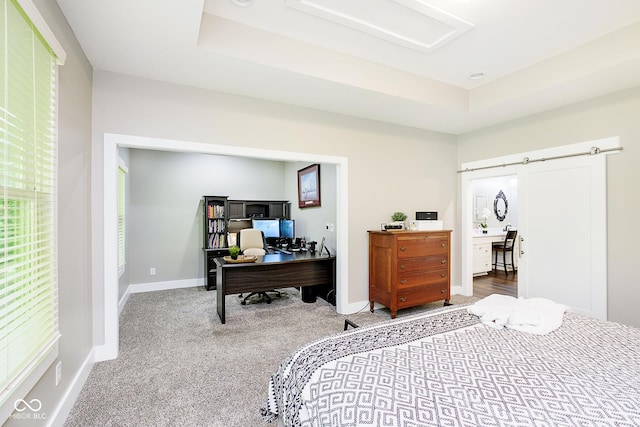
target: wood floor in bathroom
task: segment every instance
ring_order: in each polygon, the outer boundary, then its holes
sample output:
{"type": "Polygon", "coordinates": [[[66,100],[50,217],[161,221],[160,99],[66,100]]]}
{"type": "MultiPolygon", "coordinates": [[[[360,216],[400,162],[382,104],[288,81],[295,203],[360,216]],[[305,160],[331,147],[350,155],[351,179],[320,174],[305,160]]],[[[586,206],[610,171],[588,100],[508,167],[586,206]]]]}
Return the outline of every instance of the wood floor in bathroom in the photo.
{"type": "Polygon", "coordinates": [[[493,270],[486,275],[474,277],[473,295],[479,298],[483,298],[491,294],[496,293],[517,297],[517,272],[514,273],[510,271],[506,276],[504,270],[493,270]]]}

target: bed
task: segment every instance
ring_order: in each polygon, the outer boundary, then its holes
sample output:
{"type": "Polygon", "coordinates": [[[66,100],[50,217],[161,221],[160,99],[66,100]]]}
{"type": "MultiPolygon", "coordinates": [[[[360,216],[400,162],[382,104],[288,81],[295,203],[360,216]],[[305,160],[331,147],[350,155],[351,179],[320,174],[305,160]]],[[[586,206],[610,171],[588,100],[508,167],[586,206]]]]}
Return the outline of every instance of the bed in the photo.
{"type": "Polygon", "coordinates": [[[437,311],[350,330],[312,343],[298,350],[283,362],[270,378],[268,397],[261,410],[264,420],[286,426],[605,426],[640,426],[640,329],[598,320],[568,311],[562,315],[561,325],[552,332],[540,335],[504,327],[491,327],[469,311],[469,306],[455,306],[437,311]]]}

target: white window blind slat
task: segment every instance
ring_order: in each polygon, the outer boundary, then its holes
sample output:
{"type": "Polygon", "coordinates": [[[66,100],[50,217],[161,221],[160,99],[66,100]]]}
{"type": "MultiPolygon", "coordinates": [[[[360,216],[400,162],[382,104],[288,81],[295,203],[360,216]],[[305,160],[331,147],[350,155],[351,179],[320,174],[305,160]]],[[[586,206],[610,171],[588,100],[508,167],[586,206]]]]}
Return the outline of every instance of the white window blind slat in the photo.
{"type": "Polygon", "coordinates": [[[120,166],[119,165],[117,174],[118,178],[118,186],[117,190],[118,194],[117,207],[117,213],[118,253],[118,268],[120,272],[125,268],[126,258],[126,219],[125,215],[126,181],[126,169],[120,166]]]}
{"type": "Polygon", "coordinates": [[[18,390],[22,393],[35,383],[44,371],[43,361],[52,362],[57,354],[58,326],[57,275],[57,241],[56,237],[57,193],[56,95],[57,67],[54,55],[16,0],[0,0],[0,84],[3,89],[0,96],[0,425],[12,414],[14,401],[25,396],[16,394],[18,390]]]}

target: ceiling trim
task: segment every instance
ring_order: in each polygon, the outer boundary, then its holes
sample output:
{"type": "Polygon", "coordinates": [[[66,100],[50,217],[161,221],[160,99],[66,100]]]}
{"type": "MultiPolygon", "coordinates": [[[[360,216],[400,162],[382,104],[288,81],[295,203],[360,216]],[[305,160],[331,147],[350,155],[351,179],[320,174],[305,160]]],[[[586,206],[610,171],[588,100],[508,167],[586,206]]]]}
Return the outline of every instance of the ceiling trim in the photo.
{"type": "Polygon", "coordinates": [[[376,16],[395,16],[401,13],[405,19],[393,21],[389,20],[379,23],[350,11],[348,7],[357,7],[347,2],[336,2],[329,0],[286,0],[286,6],[333,23],[351,28],[369,35],[398,45],[425,53],[429,53],[457,38],[474,27],[473,24],[455,15],[433,6],[421,0],[397,0],[385,1],[376,6],[380,9],[376,16]],[[419,31],[409,31],[418,27],[419,31]],[[406,25],[411,21],[414,25],[406,25]],[[388,9],[385,13],[384,8],[388,9]]]}

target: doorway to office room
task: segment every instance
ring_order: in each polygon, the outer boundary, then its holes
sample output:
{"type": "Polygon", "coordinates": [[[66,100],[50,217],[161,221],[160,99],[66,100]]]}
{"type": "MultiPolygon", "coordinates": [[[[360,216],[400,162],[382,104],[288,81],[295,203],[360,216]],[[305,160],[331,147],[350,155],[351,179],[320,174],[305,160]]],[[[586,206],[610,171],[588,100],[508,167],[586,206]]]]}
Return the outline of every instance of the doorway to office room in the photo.
{"type": "Polygon", "coordinates": [[[94,346],[94,356],[95,362],[117,358],[119,337],[118,318],[118,287],[116,211],[117,184],[116,173],[119,147],[198,153],[204,153],[285,161],[335,164],[336,168],[336,221],[337,225],[336,242],[337,252],[341,254],[336,263],[336,308],[339,314],[357,311],[348,303],[348,207],[348,186],[347,159],[343,157],[221,145],[106,133],[104,137],[104,150],[102,166],[103,190],[103,213],[101,230],[104,242],[98,253],[102,263],[98,271],[102,274],[102,280],[97,281],[100,285],[94,289],[94,335],[98,344],[94,346]]]}

